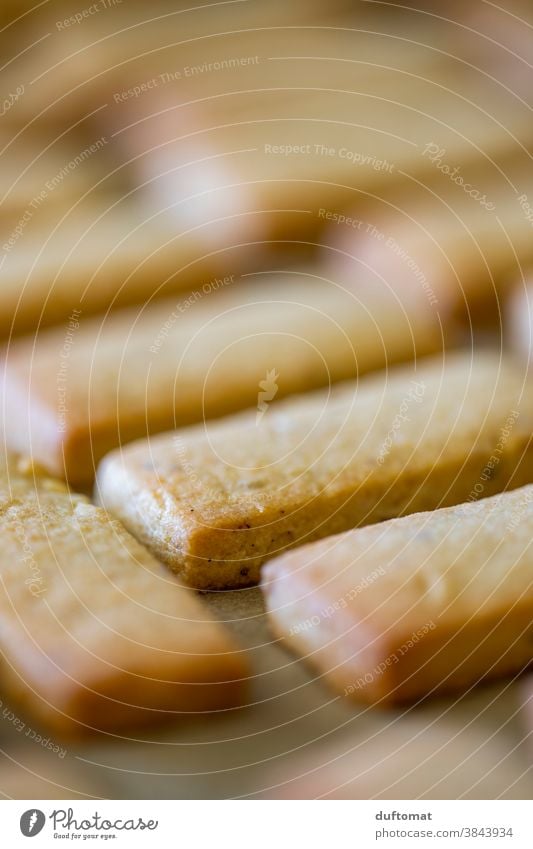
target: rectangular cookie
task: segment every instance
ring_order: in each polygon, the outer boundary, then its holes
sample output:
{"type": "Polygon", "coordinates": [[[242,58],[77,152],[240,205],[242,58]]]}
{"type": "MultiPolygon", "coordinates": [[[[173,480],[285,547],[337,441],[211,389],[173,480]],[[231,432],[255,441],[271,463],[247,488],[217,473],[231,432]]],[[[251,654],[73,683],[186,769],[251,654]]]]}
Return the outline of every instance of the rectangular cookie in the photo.
{"type": "Polygon", "coordinates": [[[62,483],[48,479],[32,480],[31,472],[25,476],[10,468],[0,475],[0,649],[2,657],[0,676],[3,698],[62,733],[82,734],[96,730],[118,734],[125,729],[180,717],[184,714],[222,710],[242,703],[247,662],[233,640],[189,590],[184,588],[117,522],[82,496],[70,493],[62,483]]]}
{"type": "Polygon", "coordinates": [[[532,554],[530,548],[533,525],[533,485],[489,498],[403,518],[333,536],[272,560],[263,570],[262,584],[273,630],[310,663],[339,693],[367,703],[412,702],[427,696],[465,690],[483,680],[520,673],[533,659],[531,628],[533,620],[532,554]]]}
{"type": "Polygon", "coordinates": [[[141,441],[112,453],[102,462],[97,479],[98,497],[131,531],[191,585],[202,588],[236,587],[257,581],[262,562],[286,549],[360,525],[489,495],[533,480],[533,397],[524,389],[522,370],[492,354],[460,353],[405,366],[322,392],[269,405],[231,418],[141,441]]]}
{"type": "MultiPolygon", "coordinates": [[[[205,242],[185,224],[181,227],[167,217],[148,212],[145,206],[126,202],[114,203],[104,199],[99,202],[85,202],[60,221],[48,214],[47,206],[39,206],[27,223],[21,222],[4,231],[0,247],[0,340],[31,332],[40,327],[66,322],[75,309],[85,316],[185,290],[189,291],[198,281],[205,282],[219,265],[235,267],[243,252],[227,250],[213,259],[207,252],[205,242]]],[[[216,225],[210,229],[214,233],[211,248],[219,247],[216,225]]]]}
{"type": "MultiPolygon", "coordinates": [[[[456,184],[441,167],[449,168],[448,153],[435,144],[426,144],[424,158],[435,172],[431,180],[432,192],[428,192],[426,181],[408,187],[392,196],[390,204],[375,208],[370,215],[370,224],[363,222],[356,228],[336,225],[335,220],[325,238],[334,248],[330,255],[332,272],[353,280],[358,290],[371,279],[379,286],[382,281],[393,281],[399,297],[424,287],[439,305],[441,315],[450,314],[468,326],[473,320],[485,332],[489,322],[501,327],[501,311],[512,282],[523,278],[523,269],[533,263],[533,244],[527,198],[532,196],[533,184],[529,153],[508,149],[506,158],[499,156],[489,166],[481,162],[463,166],[460,184],[456,184]],[[367,278],[357,275],[361,265],[373,271],[367,278]],[[523,193],[517,197],[515,186],[520,186],[523,193]]],[[[350,213],[352,219],[360,217],[356,206],[350,213]]]]}
{"type": "Polygon", "coordinates": [[[437,313],[425,300],[406,312],[392,296],[386,302],[371,293],[357,299],[339,285],[302,274],[259,276],[243,285],[232,275],[211,279],[190,294],[89,320],[74,312],[66,324],[11,343],[0,361],[5,401],[4,426],[8,449],[31,457],[54,475],[67,478],[74,486],[85,487],[93,481],[97,462],[110,450],[133,439],[218,416],[256,404],[261,380],[279,373],[276,397],[315,388],[438,349],[442,342],[437,313]]]}
{"type": "MultiPolygon", "coordinates": [[[[104,182],[113,166],[113,160],[109,155],[108,139],[101,136],[89,139],[80,134],[66,140],[57,141],[57,129],[40,127],[37,132],[20,133],[17,138],[16,128],[6,128],[4,123],[0,131],[0,195],[2,202],[0,209],[0,220],[2,227],[0,245],[4,245],[15,227],[25,231],[33,229],[37,221],[47,222],[54,217],[69,213],[83,194],[103,182],[107,191],[108,203],[111,189],[120,190],[121,186],[111,178],[104,182]]],[[[99,194],[103,196],[104,192],[101,188],[99,194]]]]}
{"type": "MultiPolygon", "coordinates": [[[[352,215],[370,225],[391,210],[391,194],[402,193],[398,205],[422,184],[428,197],[460,181],[462,194],[472,208],[477,205],[470,176],[471,165],[480,162],[494,172],[506,172],[500,160],[505,156],[525,160],[524,182],[529,166],[517,138],[528,138],[529,120],[521,108],[510,108],[508,93],[481,84],[477,74],[423,56],[407,71],[397,65],[389,52],[395,39],[363,33],[360,50],[356,33],[335,32],[337,64],[327,60],[327,45],[315,47],[304,38],[301,49],[289,51],[282,34],[277,39],[275,55],[269,55],[268,80],[232,85],[223,74],[217,74],[218,93],[206,97],[207,78],[202,80],[202,94],[194,90],[175,107],[176,95],[171,86],[157,89],[148,99],[137,98],[118,104],[130,119],[124,118],[121,139],[135,153],[140,179],[163,205],[169,205],[183,187],[184,174],[188,185],[210,186],[198,200],[199,217],[208,218],[214,205],[238,217],[240,228],[253,220],[261,227],[256,239],[318,238],[321,227],[320,209],[337,212],[352,208],[352,215]],[[437,143],[445,158],[443,174],[424,151],[437,143]],[[371,60],[358,64],[364,54],[387,56],[378,73],[371,60]],[[291,80],[289,86],[271,82],[280,74],[291,80]],[[452,81],[470,96],[458,99],[452,81]],[[328,89],[323,86],[324,66],[328,68],[328,89]],[[346,115],[357,115],[357,121],[346,121],[346,115]],[[359,56],[357,67],[352,66],[355,53],[359,56]],[[495,122],[494,115],[506,116],[495,122]]],[[[506,261],[510,254],[494,215],[491,232],[506,261]]],[[[509,201],[516,201],[509,179],[505,215],[509,212],[509,201]]],[[[435,245],[439,243],[439,226],[429,228],[435,245]]],[[[521,245],[526,230],[518,221],[521,245]]],[[[441,255],[453,256],[446,243],[441,255]]],[[[375,239],[378,251],[384,248],[379,237],[375,239]]],[[[264,70],[264,62],[257,67],[258,78],[264,70]]],[[[431,264],[425,274],[434,278],[431,264]]],[[[244,68],[238,79],[249,77],[244,68]]],[[[476,233],[469,240],[475,245],[476,233]]]]}
{"type": "MultiPolygon", "coordinates": [[[[328,35],[327,24],[346,23],[340,15],[350,5],[344,0],[332,0],[325,9],[322,0],[272,0],[268,3],[226,2],[222,4],[193,4],[185,9],[182,3],[158,3],[157,14],[147,19],[143,3],[115,4],[122,9],[111,10],[109,15],[91,14],[73,25],[70,17],[81,14],[68,2],[54,4],[53,11],[43,7],[37,13],[33,0],[10,0],[9,4],[22,19],[22,7],[28,7],[41,18],[41,32],[49,32],[50,38],[35,42],[24,55],[24,77],[33,84],[27,85],[17,111],[17,119],[24,126],[46,109],[45,114],[59,128],[69,128],[96,109],[114,105],[113,93],[142,84],[157,75],[156,85],[166,85],[175,77],[183,88],[186,82],[199,76],[205,92],[212,86],[211,78],[226,68],[201,68],[218,59],[218,42],[229,43],[223,55],[229,66],[224,75],[234,79],[242,66],[239,60],[247,56],[254,57],[253,44],[256,34],[266,30],[272,48],[272,26],[277,37],[292,33],[295,49],[301,44],[301,24],[315,28],[325,24],[324,35],[328,35]],[[118,19],[124,30],[125,38],[114,38],[118,19]],[[179,32],[179,39],[169,38],[169,33],[179,32]]],[[[21,62],[10,62],[3,70],[5,91],[14,91],[21,81],[21,62]]],[[[265,67],[264,75],[268,80],[268,54],[266,46],[260,57],[265,67]]],[[[0,10],[0,20],[12,17],[3,0],[0,10]]],[[[143,87],[141,94],[149,97],[158,91],[153,85],[143,87]]],[[[332,31],[328,43],[335,44],[332,31]]],[[[388,56],[391,50],[389,37],[388,56]]]]}

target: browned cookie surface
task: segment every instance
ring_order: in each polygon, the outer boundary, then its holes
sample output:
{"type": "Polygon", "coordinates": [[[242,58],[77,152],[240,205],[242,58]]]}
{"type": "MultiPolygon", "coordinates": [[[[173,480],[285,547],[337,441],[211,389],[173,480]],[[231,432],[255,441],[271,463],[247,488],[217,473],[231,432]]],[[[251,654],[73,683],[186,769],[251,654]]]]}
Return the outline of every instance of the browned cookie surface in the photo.
{"type": "Polygon", "coordinates": [[[532,661],[531,626],[533,619],[533,595],[531,537],[533,522],[533,485],[493,497],[403,518],[337,535],[276,558],[264,568],[263,585],[271,624],[276,634],[284,638],[344,695],[363,702],[380,703],[413,701],[425,696],[465,690],[484,679],[520,673],[532,661]]]}
{"type": "Polygon", "coordinates": [[[0,482],[0,644],[3,660],[0,675],[3,696],[61,732],[81,733],[95,729],[113,732],[132,726],[156,722],[192,712],[224,709],[240,703],[248,664],[234,642],[190,591],[183,588],[123,527],[83,497],[68,492],[61,484],[43,479],[35,482],[10,471],[0,482]]]}
{"type": "Polygon", "coordinates": [[[363,524],[463,501],[472,492],[476,498],[533,480],[533,460],[529,447],[533,424],[533,400],[524,390],[522,370],[487,354],[474,359],[467,353],[404,367],[304,397],[297,397],[236,416],[137,442],[111,454],[101,464],[97,485],[99,498],[130,530],[189,583],[200,588],[229,588],[257,581],[261,563],[286,549],[363,524]]]}

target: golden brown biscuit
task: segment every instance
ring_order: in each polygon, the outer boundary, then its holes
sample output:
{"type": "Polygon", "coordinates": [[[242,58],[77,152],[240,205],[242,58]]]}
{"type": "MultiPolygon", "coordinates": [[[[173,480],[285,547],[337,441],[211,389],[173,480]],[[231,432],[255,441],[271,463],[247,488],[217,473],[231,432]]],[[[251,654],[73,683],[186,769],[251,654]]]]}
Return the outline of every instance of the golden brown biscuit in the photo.
{"type": "Polygon", "coordinates": [[[3,660],[0,674],[3,698],[62,733],[83,733],[93,730],[119,732],[128,727],[157,722],[193,712],[223,709],[240,703],[248,664],[229,636],[190,593],[182,587],[122,527],[84,497],[71,493],[59,482],[40,478],[36,481],[12,471],[5,472],[0,483],[0,523],[2,591],[0,597],[0,640],[3,660]]]}
{"type": "Polygon", "coordinates": [[[532,523],[533,485],[502,494],[429,513],[421,513],[332,537],[273,560],[263,569],[263,586],[273,630],[307,659],[338,692],[367,703],[403,702],[467,689],[485,679],[518,674],[532,662],[531,627],[533,616],[533,590],[530,547],[532,523]]]}
{"type": "Polygon", "coordinates": [[[222,415],[257,403],[260,382],[278,373],[277,396],[307,390],[438,349],[442,345],[437,313],[427,304],[416,305],[408,312],[391,299],[386,303],[370,294],[360,301],[335,284],[299,275],[263,275],[243,287],[230,275],[213,279],[180,300],[166,301],[138,310],[121,311],[102,319],[87,320],[74,313],[67,326],[49,330],[34,338],[15,340],[5,353],[5,432],[9,449],[32,456],[53,474],[66,477],[77,486],[92,482],[98,461],[115,446],[152,433],[222,415]]]}
{"type": "MultiPolygon", "coordinates": [[[[216,264],[206,250],[205,242],[194,232],[189,232],[187,226],[179,227],[167,217],[152,217],[141,207],[123,204],[116,208],[110,202],[83,206],[56,225],[55,221],[38,229],[31,229],[32,219],[27,226],[20,222],[4,235],[0,248],[0,339],[27,332],[33,332],[39,327],[64,322],[76,309],[84,316],[190,289],[196,282],[209,280],[214,264],[235,267],[242,251],[217,253],[216,264]]],[[[211,229],[207,218],[205,224],[212,235],[211,248],[218,248],[216,224],[211,229]]]]}
{"type": "MultiPolygon", "coordinates": [[[[480,107],[473,117],[471,103],[453,93],[437,76],[435,83],[413,73],[399,74],[389,67],[381,74],[358,80],[357,92],[353,90],[353,78],[325,90],[302,83],[287,97],[265,88],[257,91],[253,86],[211,98],[207,109],[202,98],[192,99],[177,108],[169,90],[156,90],[157,116],[152,120],[152,99],[131,104],[135,117],[144,105],[144,118],[125,122],[133,128],[122,133],[122,142],[137,153],[140,176],[161,205],[168,205],[184,183],[204,187],[192,208],[195,222],[207,218],[215,206],[219,214],[236,216],[240,227],[257,226],[257,238],[282,240],[304,238],[323,243],[321,210],[334,213],[346,212],[386,233],[390,214],[414,206],[408,195],[424,193],[422,208],[415,211],[422,223],[440,215],[432,234],[439,240],[439,227],[457,231],[465,214],[468,231],[470,210],[474,217],[472,226],[488,232],[487,251],[496,263],[501,252],[500,268],[512,269],[516,262],[510,244],[516,228],[518,254],[529,252],[528,227],[511,183],[519,168],[515,168],[506,182],[500,172],[509,170],[505,160],[515,159],[526,168],[518,176],[525,193],[531,194],[531,165],[520,146],[509,137],[509,126],[514,126],[517,138],[529,132],[526,117],[518,111],[512,117],[506,109],[510,99],[468,80],[470,94],[480,107]],[[455,218],[443,202],[443,215],[437,198],[455,185],[431,158],[431,150],[443,151],[441,159],[449,173],[456,169],[470,191],[479,189],[479,198],[486,192],[487,174],[506,184],[493,200],[505,224],[499,225],[497,213],[485,218],[477,213],[487,211],[463,189],[455,218]],[[377,218],[372,211],[380,199],[385,212],[377,218]],[[494,115],[505,114],[510,124],[495,122],[494,115]],[[482,174],[471,190],[473,168],[482,174]],[[510,242],[505,242],[505,229],[512,230],[510,242]],[[480,163],[479,148],[489,151],[480,163]],[[154,151],[153,134],[161,141],[154,151]],[[348,121],[346,116],[357,114],[357,121],[348,121]],[[433,116],[438,109],[438,129],[433,116]]],[[[473,239],[462,233],[461,251],[478,261],[473,271],[490,282],[482,261],[476,257],[475,232],[473,239]]],[[[440,273],[440,254],[422,232],[422,247],[428,254],[427,279],[433,277],[431,262],[435,262],[440,273]]],[[[407,251],[421,252],[408,235],[409,219],[397,238],[407,251]]],[[[282,62],[298,81],[305,73],[297,59],[282,62]]],[[[323,76],[323,63],[314,62],[315,75],[323,76]]],[[[375,252],[383,251],[383,245],[374,239],[375,252]]],[[[450,252],[446,270],[455,258],[450,252]]],[[[414,261],[425,263],[425,254],[414,261]]],[[[465,85],[464,76],[456,84],[465,85]]]]}
{"type": "MultiPolygon", "coordinates": [[[[484,328],[488,319],[499,324],[510,282],[522,276],[524,267],[533,263],[532,221],[533,217],[533,172],[529,155],[509,149],[506,157],[496,157],[496,163],[478,160],[472,165],[459,167],[450,150],[435,142],[426,144],[420,153],[430,172],[426,181],[411,179],[399,191],[376,203],[358,227],[340,226],[333,220],[326,238],[334,248],[328,259],[338,275],[340,265],[344,279],[352,280],[355,292],[368,285],[390,287],[400,297],[423,292],[434,301],[443,315],[451,314],[467,322],[480,322],[484,328]]],[[[350,218],[362,218],[355,209],[350,218]]]]}
{"type": "Polygon", "coordinates": [[[533,427],[533,399],[523,389],[522,371],[488,353],[474,360],[467,353],[429,360],[343,385],[335,389],[285,401],[258,410],[186,430],[172,432],[113,452],[102,463],[96,483],[102,503],[191,585],[198,587],[233,587],[257,581],[261,563],[281,551],[356,526],[463,501],[472,493],[476,498],[533,480],[533,454],[529,444],[533,427]]]}
{"type": "MultiPolygon", "coordinates": [[[[213,78],[220,75],[234,78],[240,67],[238,59],[257,53],[254,43],[259,35],[266,42],[260,53],[264,78],[268,80],[271,63],[268,59],[273,37],[287,36],[291,38],[294,54],[302,43],[301,24],[310,29],[324,25],[323,31],[334,45],[335,32],[328,33],[328,23],[345,23],[337,14],[349,5],[345,0],[334,0],[327,7],[319,0],[293,0],[289,4],[280,0],[264,3],[225,2],[221,4],[192,4],[184,8],[182,4],[158,2],[156,14],[147,17],[145,3],[110,4],[106,14],[84,14],[88,9],[73,9],[71,2],[48,4],[31,3],[27,0],[23,6],[33,8],[33,12],[7,31],[6,43],[22,35],[25,46],[33,35],[32,49],[23,55],[24,79],[31,81],[20,104],[19,119],[23,125],[42,112],[60,128],[69,127],[96,110],[109,112],[116,103],[114,93],[157,79],[156,85],[168,86],[175,78],[182,91],[196,71],[205,91],[213,86],[213,78]],[[226,60],[236,60],[225,76],[225,68],[202,69],[202,65],[216,61],[221,53],[226,60]],[[175,39],[168,36],[172,32],[180,33],[175,39]],[[44,31],[50,35],[45,39],[40,38],[44,31]],[[193,68],[188,75],[185,68],[193,68]]],[[[8,63],[3,70],[6,91],[13,90],[21,80],[21,61],[8,63]]],[[[141,96],[154,95],[154,83],[140,90],[141,96]]],[[[9,4],[20,11],[21,2],[9,4]]]]}
{"type": "MultiPolygon", "coordinates": [[[[2,200],[0,211],[2,256],[5,251],[4,246],[13,235],[43,229],[53,215],[66,214],[85,193],[100,185],[98,191],[102,194],[112,188],[117,189],[117,182],[113,175],[113,158],[110,154],[109,139],[104,136],[75,136],[67,142],[57,140],[57,131],[43,129],[30,135],[23,133],[17,134],[14,127],[11,132],[2,132],[0,136],[0,196],[2,200]]],[[[0,100],[0,113],[11,102],[15,104],[11,108],[15,111],[20,98],[24,97],[26,87],[20,86],[11,92],[11,99],[0,100]]]]}

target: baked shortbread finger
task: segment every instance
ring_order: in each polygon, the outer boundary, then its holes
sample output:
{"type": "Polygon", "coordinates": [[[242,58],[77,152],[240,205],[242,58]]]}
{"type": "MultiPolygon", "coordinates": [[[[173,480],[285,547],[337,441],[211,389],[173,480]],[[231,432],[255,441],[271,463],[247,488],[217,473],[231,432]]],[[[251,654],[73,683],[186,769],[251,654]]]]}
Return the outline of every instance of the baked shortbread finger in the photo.
{"type": "Polygon", "coordinates": [[[487,498],[428,513],[422,513],[335,536],[274,559],[263,570],[263,588],[273,630],[314,666],[341,694],[369,703],[404,702],[469,688],[482,680],[520,673],[533,659],[531,641],[533,606],[532,556],[530,547],[533,518],[533,485],[487,498]]]}
{"type": "Polygon", "coordinates": [[[436,311],[423,301],[407,311],[391,299],[387,304],[370,294],[360,300],[333,283],[294,275],[265,275],[242,286],[233,275],[211,279],[205,286],[184,297],[91,320],[73,314],[68,325],[42,332],[36,337],[12,341],[4,356],[5,402],[4,428],[9,449],[33,457],[54,475],[65,476],[76,486],[93,482],[97,461],[116,446],[148,434],[226,414],[256,404],[261,381],[280,375],[275,395],[307,390],[438,349],[442,342],[436,311]]]}
{"type": "MultiPolygon", "coordinates": [[[[50,20],[45,9],[39,9],[42,31],[51,30],[48,48],[36,42],[24,58],[27,79],[33,80],[21,102],[21,122],[30,122],[46,106],[58,126],[69,126],[106,102],[114,109],[129,98],[156,94],[157,86],[168,85],[174,78],[183,91],[200,76],[203,97],[211,95],[216,84],[212,77],[222,76],[226,84],[238,85],[246,65],[246,57],[259,63],[264,83],[285,87],[287,78],[281,83],[270,81],[272,61],[266,60],[272,50],[272,26],[275,30],[277,53],[279,41],[291,40],[293,48],[292,55],[316,55],[302,52],[302,44],[307,48],[306,29],[317,30],[323,39],[325,55],[331,55],[346,29],[346,17],[341,15],[349,5],[343,0],[330,3],[326,8],[321,0],[294,0],[289,4],[280,0],[272,0],[267,4],[226,3],[222,6],[177,8],[176,3],[158,3],[158,15],[147,21],[142,4],[131,4],[117,12],[128,36],[123,39],[109,38],[115,31],[117,17],[94,15],[85,19],[82,26],[72,26],[70,3],[55,7],[50,20]],[[169,44],[169,28],[179,28],[179,40],[169,44]],[[48,65],[50,55],[54,55],[54,66],[48,65]],[[104,79],[100,73],[104,66],[107,70],[104,79]],[[211,64],[225,59],[224,65],[211,64]],[[265,43],[257,45],[260,36],[265,43]],[[164,59],[160,54],[164,45],[164,59]]],[[[5,68],[5,91],[13,90],[20,82],[20,64],[12,63],[5,68]]],[[[388,37],[385,49],[389,63],[395,66],[397,41],[388,37]]],[[[352,30],[348,33],[359,56],[364,48],[360,35],[352,30]]],[[[375,62],[377,33],[372,33],[370,57],[375,62]]],[[[22,2],[9,3],[19,11],[22,2]]],[[[2,4],[0,16],[7,15],[2,4]]]]}
{"type": "MultiPolygon", "coordinates": [[[[449,167],[448,153],[435,144],[427,144],[424,153],[433,169],[431,193],[425,184],[413,182],[394,195],[394,203],[376,203],[370,215],[370,223],[362,222],[359,228],[332,226],[329,237],[335,249],[330,258],[334,272],[352,280],[355,290],[368,285],[391,287],[401,297],[424,290],[442,311],[468,321],[481,319],[484,327],[488,318],[501,323],[502,302],[508,294],[510,281],[522,274],[522,269],[533,261],[533,248],[527,198],[533,189],[530,159],[508,149],[507,157],[497,159],[498,168],[482,166],[470,167],[457,185],[439,169],[449,167]],[[524,193],[518,199],[513,184],[520,185],[524,193]]],[[[361,217],[356,210],[351,219],[361,217]]]]}
{"type": "Polygon", "coordinates": [[[0,598],[0,644],[2,655],[0,678],[3,697],[62,733],[82,733],[93,730],[119,732],[130,726],[154,723],[187,713],[223,709],[238,704],[243,696],[243,679],[247,672],[246,660],[222,627],[122,526],[82,496],[72,494],[58,481],[24,478],[16,472],[3,475],[0,487],[0,572],[2,580],[0,598]]]}
{"type": "MultiPolygon", "coordinates": [[[[12,232],[18,237],[35,227],[37,221],[51,217],[50,208],[56,210],[60,207],[66,212],[71,209],[83,194],[104,181],[113,169],[112,159],[106,156],[107,138],[101,137],[89,140],[78,137],[67,142],[57,143],[57,129],[54,135],[51,129],[41,127],[39,132],[24,134],[13,142],[14,130],[1,132],[0,175],[0,195],[3,204],[0,210],[1,233],[0,242],[3,246],[10,239],[12,232]]],[[[104,185],[107,190],[120,188],[111,176],[104,185]]],[[[23,98],[24,87],[18,88],[23,98]]],[[[0,103],[0,109],[5,107],[4,103],[0,103]]]]}
{"type": "Polygon", "coordinates": [[[533,480],[533,454],[529,444],[533,426],[533,399],[524,390],[521,370],[489,353],[473,361],[468,353],[449,356],[444,363],[438,358],[347,383],[329,393],[322,392],[288,400],[267,408],[188,430],[177,431],[117,450],[103,461],[98,478],[99,496],[106,507],[190,584],[201,588],[238,586],[257,581],[261,563],[284,550],[356,526],[463,501],[471,494],[476,498],[533,480]]]}
{"type": "MultiPolygon", "coordinates": [[[[389,95],[399,75],[389,68],[389,78],[379,85],[360,83],[357,94],[348,88],[335,91],[299,91],[294,98],[281,98],[275,93],[250,89],[214,99],[209,110],[199,111],[194,101],[174,111],[175,100],[167,100],[165,90],[154,96],[162,96],[154,126],[162,148],[153,152],[152,121],[140,121],[131,140],[125,132],[123,141],[138,146],[139,173],[160,205],[168,205],[186,178],[188,185],[206,185],[191,210],[194,222],[207,218],[214,208],[236,217],[240,227],[256,225],[256,238],[285,239],[289,236],[316,239],[323,227],[323,211],[337,213],[352,208],[352,215],[385,234],[389,221],[372,213],[376,198],[393,198],[400,208],[419,180],[423,185],[444,179],[434,164],[422,153],[435,136],[435,121],[431,113],[436,107],[434,85],[408,74],[395,89],[395,99],[389,95]],[[358,114],[357,123],[346,122],[346,114],[358,114]],[[233,157],[222,155],[226,150],[237,151],[233,157]],[[237,98],[232,115],[228,120],[228,111],[237,98]],[[273,212],[257,217],[257,210],[273,212]],[[188,126],[187,138],[179,129],[188,126]],[[406,132],[398,139],[398,126],[406,132]]],[[[509,145],[508,130],[494,132],[494,119],[485,114],[481,123],[479,112],[473,121],[471,106],[461,102],[444,86],[439,84],[439,120],[448,127],[439,126],[438,139],[449,163],[465,162],[464,167],[478,161],[478,145],[487,142],[497,162],[503,159],[506,146],[508,155],[520,157],[519,147],[509,145]]],[[[502,227],[482,209],[483,217],[475,215],[471,226],[482,226],[483,248],[500,270],[517,267],[502,227]]],[[[528,257],[527,223],[510,187],[505,195],[495,198],[521,254],[528,257]]],[[[441,254],[424,238],[415,243],[404,227],[397,240],[414,264],[421,265],[429,281],[433,275],[432,262],[441,272],[441,254]]],[[[459,229],[437,207],[434,234],[438,242],[440,229],[445,228],[443,255],[449,247],[448,232],[459,229]]],[[[370,248],[363,244],[364,260],[368,254],[376,266],[384,245],[379,234],[370,248]]],[[[463,234],[460,249],[476,259],[475,240],[463,234]]],[[[435,204],[429,203],[414,215],[435,217],[435,204]]],[[[490,100],[483,88],[471,86],[472,97],[490,100]]],[[[467,196],[468,206],[457,213],[459,218],[477,203],[467,196]]],[[[526,133],[525,121],[516,121],[517,135],[526,133]]],[[[478,260],[473,272],[483,274],[482,260],[478,260]]],[[[403,266],[398,262],[392,269],[404,276],[403,266]]],[[[351,245],[349,251],[357,256],[360,245],[351,245]]],[[[502,100],[491,114],[497,114],[504,106],[502,100]]],[[[443,262],[446,271],[453,260],[453,244],[449,263],[443,262]]]]}
{"type": "Polygon", "coordinates": [[[216,259],[207,252],[203,231],[189,227],[185,219],[183,228],[160,215],[148,215],[142,205],[112,203],[101,198],[93,203],[86,202],[59,223],[45,221],[39,229],[31,219],[27,228],[6,233],[1,243],[3,258],[0,268],[0,339],[35,331],[35,328],[65,322],[75,309],[85,316],[167,295],[206,283],[220,265],[235,269],[243,254],[244,248],[224,251],[218,226],[207,218],[204,223],[210,232],[210,249],[216,253],[216,259]]]}

